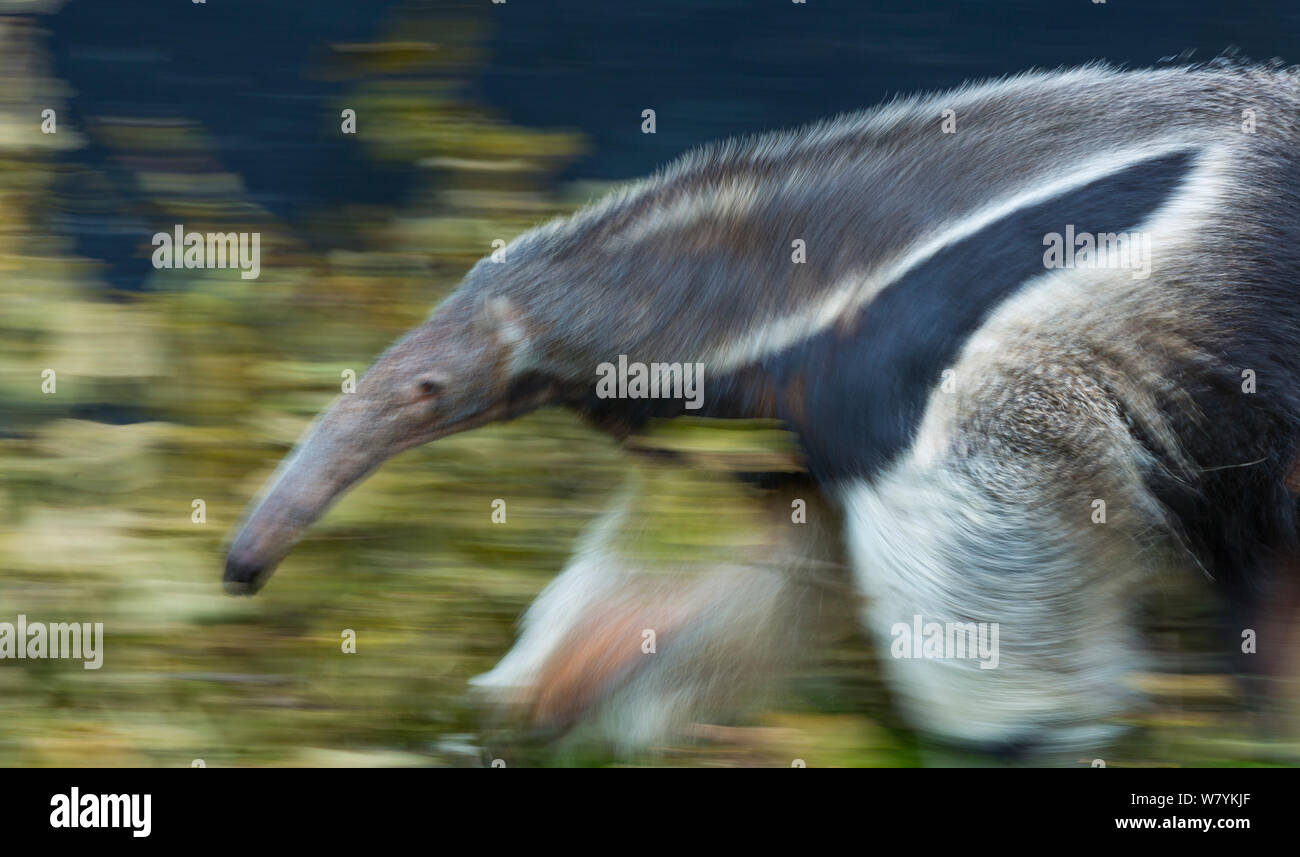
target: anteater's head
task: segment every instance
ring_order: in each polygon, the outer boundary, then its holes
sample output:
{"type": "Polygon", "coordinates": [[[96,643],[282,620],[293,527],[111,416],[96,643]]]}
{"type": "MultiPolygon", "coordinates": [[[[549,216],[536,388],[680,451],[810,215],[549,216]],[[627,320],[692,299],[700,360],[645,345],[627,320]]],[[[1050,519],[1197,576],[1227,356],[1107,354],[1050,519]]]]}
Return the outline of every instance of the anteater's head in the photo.
{"type": "Polygon", "coordinates": [[[393,455],[444,436],[517,415],[545,403],[554,396],[554,384],[540,374],[521,369],[522,353],[528,346],[522,320],[509,300],[463,289],[448,299],[428,321],[399,340],[358,380],[355,392],[344,393],[320,416],[269,480],[248,512],[228,552],[224,576],[226,590],[234,595],[256,592],[302,535],[342,494],[393,455]]]}

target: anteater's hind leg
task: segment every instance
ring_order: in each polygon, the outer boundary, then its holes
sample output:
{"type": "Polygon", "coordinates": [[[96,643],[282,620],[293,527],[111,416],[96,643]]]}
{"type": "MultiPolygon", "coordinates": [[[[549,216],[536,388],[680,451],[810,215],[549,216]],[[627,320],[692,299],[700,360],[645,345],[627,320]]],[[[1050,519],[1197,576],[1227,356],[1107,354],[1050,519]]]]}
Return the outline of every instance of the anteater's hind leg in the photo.
{"type": "Polygon", "coordinates": [[[629,555],[625,541],[628,528],[636,525],[640,495],[628,494],[589,528],[569,566],[542,593],[524,616],[520,639],[494,670],[473,680],[474,686],[534,729],[552,736],[588,719],[602,736],[623,749],[652,746],[694,722],[716,722],[751,704],[809,649],[826,627],[842,627],[851,617],[851,594],[839,552],[836,514],[806,482],[803,487],[765,490],[753,493],[754,542],[737,547],[726,564],[703,567],[686,557],[676,563],[629,555]],[[806,523],[792,521],[792,500],[805,500],[806,523]]]}
{"type": "MultiPolygon", "coordinates": [[[[1254,671],[1263,676],[1262,696],[1266,727],[1274,734],[1289,736],[1300,734],[1300,550],[1288,557],[1267,589],[1265,605],[1257,609],[1259,632],[1256,647],[1263,661],[1254,671]]],[[[1232,642],[1242,649],[1241,630],[1232,642]]]]}
{"type": "Polygon", "coordinates": [[[1244,594],[1229,592],[1213,640],[1228,657],[1224,659],[1230,666],[1245,709],[1253,715],[1253,723],[1267,738],[1300,735],[1300,551],[1293,550],[1286,555],[1280,555],[1258,573],[1257,592],[1244,594]]]}
{"type": "Polygon", "coordinates": [[[1246,558],[1247,570],[1236,567],[1215,575],[1223,585],[1224,613],[1216,640],[1230,656],[1230,663],[1245,701],[1269,735],[1300,735],[1300,639],[1300,539],[1293,529],[1300,514],[1300,464],[1293,465],[1285,482],[1285,499],[1297,513],[1277,522],[1270,550],[1259,558],[1246,558]]]}

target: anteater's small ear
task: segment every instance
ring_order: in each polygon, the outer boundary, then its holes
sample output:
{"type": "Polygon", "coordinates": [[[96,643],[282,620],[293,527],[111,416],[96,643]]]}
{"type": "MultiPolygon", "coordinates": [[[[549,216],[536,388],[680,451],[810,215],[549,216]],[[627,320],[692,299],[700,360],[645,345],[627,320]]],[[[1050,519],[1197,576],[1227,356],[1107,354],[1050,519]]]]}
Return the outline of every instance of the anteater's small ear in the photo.
{"type": "Polygon", "coordinates": [[[486,296],[479,301],[476,314],[476,326],[485,334],[495,336],[501,344],[511,347],[516,347],[525,344],[529,337],[524,322],[523,315],[513,301],[503,296],[486,296]]]}

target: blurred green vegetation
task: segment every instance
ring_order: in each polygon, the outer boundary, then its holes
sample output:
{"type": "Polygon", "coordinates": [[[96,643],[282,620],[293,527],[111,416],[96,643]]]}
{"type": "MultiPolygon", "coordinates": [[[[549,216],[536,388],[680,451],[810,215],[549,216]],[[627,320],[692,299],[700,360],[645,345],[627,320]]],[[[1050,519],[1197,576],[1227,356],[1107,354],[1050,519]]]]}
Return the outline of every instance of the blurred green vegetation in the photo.
{"type": "MultiPolygon", "coordinates": [[[[315,528],[256,599],[228,599],[220,589],[223,542],[251,496],[315,413],[337,393],[342,371],[363,369],[398,334],[417,323],[491,245],[581,201],[591,187],[554,188],[553,174],[583,145],[577,135],[513,127],[462,95],[479,57],[475,21],[394,21],[392,39],[334,47],[315,73],[342,81],[368,132],[357,139],[372,158],[418,164],[418,185],[404,209],[319,212],[309,226],[323,240],[342,223],[362,231],[364,250],[316,251],[247,197],[238,176],[222,171],[204,129],[178,121],[143,123],[105,116],[47,137],[36,130],[41,107],[60,105],[64,87],[49,74],[40,31],[18,16],[0,21],[0,619],[104,622],[107,642],[103,669],[90,672],[74,661],[0,661],[0,765],[47,766],[329,765],[464,765],[494,753],[465,694],[466,679],[491,668],[512,643],[517,616],[563,565],[578,534],[640,466],[659,499],[642,523],[664,551],[725,552],[749,522],[746,489],[706,473],[665,465],[635,465],[609,441],[561,412],[544,412],[404,454],[351,494],[315,528]],[[128,166],[163,220],[200,231],[262,231],[262,274],[253,282],[230,270],[155,270],[141,293],[107,294],[95,260],[79,257],[49,229],[63,147],[75,149],[89,136],[128,166]],[[509,526],[490,523],[490,502],[509,500],[509,526]],[[357,631],[358,654],[341,654],[342,629],[357,631]],[[57,394],[41,393],[42,370],[57,372],[57,394]],[[206,502],[206,524],[190,521],[195,498],[206,502]]],[[[913,765],[926,756],[893,715],[868,645],[850,632],[798,678],[774,711],[749,724],[704,728],[695,739],[640,761],[659,764],[859,766],[913,765]]],[[[1108,764],[1254,764],[1275,760],[1279,751],[1256,740],[1224,683],[1169,674],[1140,733],[1108,764]]],[[[719,429],[697,422],[645,441],[723,454],[780,447],[770,428],[719,429]]],[[[598,748],[571,742],[555,748],[515,748],[508,764],[613,764],[598,748]]],[[[1197,643],[1169,630],[1156,639],[1166,652],[1184,652],[1197,643]]],[[[1198,619],[1195,607],[1180,607],[1166,627],[1198,619]]]]}

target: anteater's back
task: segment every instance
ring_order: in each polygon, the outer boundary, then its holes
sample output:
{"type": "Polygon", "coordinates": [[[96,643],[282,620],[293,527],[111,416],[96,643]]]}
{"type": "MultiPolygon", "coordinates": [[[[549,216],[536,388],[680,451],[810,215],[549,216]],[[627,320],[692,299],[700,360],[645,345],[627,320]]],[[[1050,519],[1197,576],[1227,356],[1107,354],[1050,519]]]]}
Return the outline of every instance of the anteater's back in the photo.
{"type": "Polygon", "coordinates": [[[1295,501],[1285,483],[1296,462],[1300,399],[1300,84],[1294,72],[1253,69],[1122,72],[1090,68],[1061,74],[1034,74],[895,104],[808,128],[705,148],[582,213],[523,237],[512,247],[521,275],[484,280],[563,338],[539,343],[538,351],[578,373],[619,353],[638,360],[701,361],[712,383],[713,416],[778,415],[799,434],[813,475],[846,509],[846,537],[862,587],[871,597],[867,623],[886,646],[900,622],[984,619],[1001,623],[1003,659],[996,671],[950,660],[888,660],[915,718],[941,733],[972,742],[1091,741],[1097,722],[1124,707],[1123,677],[1138,664],[1131,608],[1150,577],[1172,567],[1215,578],[1237,599],[1262,588],[1270,564],[1295,548],[1295,501]]]}
{"type": "MultiPolygon", "coordinates": [[[[271,481],[232,546],[225,579],[237,592],[259,585],[308,524],[351,485],[399,450],[548,404],[568,405],[621,438],[647,420],[686,412],[680,399],[601,393],[601,365],[702,366],[702,416],[782,419],[805,451],[810,481],[781,485],[769,556],[716,571],[699,585],[647,595],[610,543],[611,520],[596,524],[574,561],[531,609],[519,646],[479,684],[529,712],[560,711],[566,724],[592,708],[624,713],[613,728],[629,743],[736,701],[738,677],[763,674],[800,639],[826,594],[800,577],[842,546],[903,706],[917,724],[951,739],[993,746],[1066,745],[1098,750],[1128,701],[1126,678],[1143,663],[1135,609],[1158,576],[1207,575],[1244,605],[1297,556],[1296,500],[1288,486],[1300,446],[1300,89],[1292,72],[1249,69],[1087,70],[1025,76],[892,105],[808,128],[707,148],[575,215],[522,235],[498,258],[481,262],[427,322],[398,343],[320,421],[271,481]],[[644,658],[640,634],[659,628],[661,655],[644,658]],[[783,510],[808,500],[806,523],[783,510]]],[[[1242,628],[1258,632],[1258,651],[1285,651],[1286,638],[1252,616],[1226,628],[1221,651],[1239,651],[1242,628]]],[[[635,518],[635,497],[617,514],[635,518]]]]}

